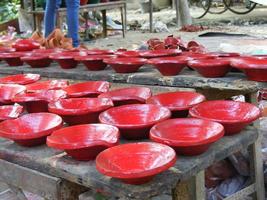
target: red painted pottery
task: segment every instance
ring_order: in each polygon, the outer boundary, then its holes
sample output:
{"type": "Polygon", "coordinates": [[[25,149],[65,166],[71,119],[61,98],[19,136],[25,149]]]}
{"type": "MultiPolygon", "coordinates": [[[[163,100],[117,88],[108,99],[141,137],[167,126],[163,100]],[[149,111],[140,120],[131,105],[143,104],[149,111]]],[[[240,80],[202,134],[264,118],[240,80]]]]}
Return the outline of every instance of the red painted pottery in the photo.
{"type": "Polygon", "coordinates": [[[156,124],[150,131],[150,139],[155,142],[159,142],[160,143],[165,144],[173,148],[177,153],[179,155],[193,156],[201,154],[208,150],[211,144],[223,137],[224,133],[224,127],[219,123],[206,120],[190,118],[182,118],[176,119],[167,120],[163,122],[156,124]]]}
{"type": "Polygon", "coordinates": [[[0,84],[16,84],[25,85],[30,84],[36,82],[40,79],[40,75],[38,74],[16,74],[18,75],[13,75],[7,76],[0,78],[0,84]]]}
{"type": "Polygon", "coordinates": [[[112,55],[92,55],[90,56],[83,56],[75,57],[75,61],[76,60],[84,64],[88,70],[93,71],[97,71],[104,70],[106,67],[108,65],[104,62],[102,61],[105,59],[115,57],[112,55]]]}
{"type": "Polygon", "coordinates": [[[152,93],[150,89],[145,87],[131,87],[127,88],[123,88],[107,92],[100,95],[97,97],[104,98],[111,98],[115,106],[125,105],[130,104],[140,104],[145,103],[148,98],[152,96],[152,93]]]}
{"type": "Polygon", "coordinates": [[[35,113],[31,114],[27,114],[20,117],[16,119],[11,120],[7,120],[0,123],[0,136],[8,139],[13,140],[20,145],[25,146],[35,146],[45,144],[46,141],[46,137],[56,130],[61,128],[63,123],[61,118],[57,115],[50,113],[35,113]]]}
{"type": "Polygon", "coordinates": [[[253,105],[249,103],[235,101],[223,100],[218,100],[216,101],[209,101],[201,103],[197,105],[190,109],[189,114],[193,117],[215,121],[220,123],[224,126],[226,135],[231,135],[239,133],[244,127],[256,120],[260,117],[260,109],[253,105]]]}
{"type": "Polygon", "coordinates": [[[51,64],[52,60],[47,56],[49,55],[42,55],[38,54],[38,55],[33,54],[28,56],[22,57],[21,56],[21,60],[28,64],[29,65],[33,68],[42,68],[47,67],[51,64]]]}
{"type": "Polygon", "coordinates": [[[75,60],[73,55],[65,55],[61,53],[62,54],[54,54],[49,56],[49,58],[53,60],[59,64],[62,69],[70,69],[75,68],[78,64],[79,63],[75,60]]]}
{"type": "Polygon", "coordinates": [[[13,84],[0,84],[0,104],[10,104],[12,103],[11,99],[15,97],[15,95],[16,95],[25,91],[26,89],[26,87],[21,85],[13,84]]]}
{"type": "Polygon", "coordinates": [[[218,56],[217,54],[211,53],[207,54],[209,53],[203,53],[187,52],[183,52],[182,51],[181,56],[186,56],[190,58],[191,59],[210,59],[217,58],[218,56]]]}
{"type": "Polygon", "coordinates": [[[181,52],[181,50],[175,49],[163,49],[161,50],[154,50],[144,51],[140,51],[140,56],[146,58],[154,58],[158,57],[173,56],[179,55],[181,52]]]}
{"type": "Polygon", "coordinates": [[[44,54],[48,55],[57,53],[61,53],[64,51],[62,49],[54,48],[52,49],[36,49],[32,51],[33,53],[44,54]]]}
{"type": "Polygon", "coordinates": [[[29,113],[48,112],[48,103],[57,101],[62,98],[66,98],[67,95],[65,91],[61,90],[46,90],[44,91],[37,92],[31,93],[22,93],[15,96],[12,100],[14,102],[19,103],[25,105],[26,109],[29,113]]]}
{"type": "Polygon", "coordinates": [[[16,50],[16,49],[9,47],[1,46],[0,49],[0,53],[2,53],[15,52],[16,50]]]}
{"type": "Polygon", "coordinates": [[[172,113],[172,118],[185,117],[187,117],[190,108],[204,101],[205,101],[205,97],[201,94],[195,92],[185,91],[176,91],[178,92],[173,92],[163,93],[153,96],[147,100],[148,105],[149,104],[153,104],[163,106],[168,108],[172,113]]]}
{"type": "Polygon", "coordinates": [[[160,73],[164,76],[174,76],[179,74],[183,68],[187,66],[187,62],[191,59],[189,57],[183,56],[179,56],[175,57],[165,57],[155,58],[148,60],[148,64],[154,65],[160,73]]]}
{"type": "Polygon", "coordinates": [[[2,59],[6,61],[8,65],[12,67],[17,66],[22,66],[23,64],[23,60],[22,62],[21,57],[23,57],[28,55],[31,53],[25,52],[14,52],[10,53],[1,53],[0,55],[0,59],[2,59]]]}
{"type": "Polygon", "coordinates": [[[125,105],[117,107],[112,108],[104,112],[99,115],[99,119],[101,123],[113,125],[119,128],[121,133],[124,138],[131,139],[139,139],[148,138],[150,128],[157,123],[163,121],[171,117],[171,112],[166,108],[161,106],[149,104],[132,104],[130,105],[125,105]]]}
{"type": "Polygon", "coordinates": [[[101,173],[108,176],[119,179],[125,183],[130,184],[138,185],[143,184],[148,182],[156,175],[162,172],[167,170],[175,164],[176,158],[175,151],[171,148],[165,145],[157,143],[146,142],[134,143],[119,145],[108,149],[102,152],[97,156],[96,161],[96,169],[101,173]]]}
{"type": "Polygon", "coordinates": [[[31,39],[19,39],[11,46],[17,50],[15,51],[31,51],[35,49],[39,49],[40,48],[40,44],[31,39]]]}
{"type": "Polygon", "coordinates": [[[87,50],[87,54],[90,55],[102,55],[113,54],[115,53],[111,50],[103,50],[97,49],[93,49],[91,50],[87,50]]]}
{"type": "Polygon", "coordinates": [[[112,100],[111,99],[103,98],[72,98],[70,99],[60,99],[59,101],[50,103],[48,106],[50,112],[60,115],[66,123],[70,125],[85,124],[94,123],[98,123],[98,118],[100,113],[104,111],[113,106],[112,100]]]}
{"type": "Polygon", "coordinates": [[[42,81],[27,85],[27,92],[36,92],[46,90],[57,90],[66,88],[68,85],[69,84],[68,81],[64,80],[48,80],[46,81],[42,81]]]}
{"type": "Polygon", "coordinates": [[[127,58],[119,58],[105,59],[104,62],[108,64],[113,68],[115,72],[120,73],[132,73],[138,71],[139,68],[143,66],[146,62],[148,60],[141,58],[135,58],[133,57],[129,58],[125,57],[127,58]]]}
{"type": "Polygon", "coordinates": [[[204,77],[211,78],[222,77],[226,75],[230,70],[231,68],[230,61],[227,59],[201,59],[197,60],[192,60],[188,62],[188,66],[194,69],[200,74],[204,77]]]}
{"type": "Polygon", "coordinates": [[[85,97],[96,97],[100,94],[109,91],[110,85],[110,83],[105,81],[86,81],[88,82],[84,82],[75,84],[69,86],[64,89],[67,93],[68,97],[72,98],[85,97]]]}
{"type": "Polygon", "coordinates": [[[246,57],[244,58],[240,57],[232,60],[231,65],[235,68],[242,70],[246,75],[249,80],[263,82],[267,82],[267,59],[265,58],[250,57],[246,57]]]}
{"type": "Polygon", "coordinates": [[[227,52],[229,53],[225,52],[213,52],[213,54],[217,55],[219,57],[226,57],[231,58],[238,57],[241,55],[239,53],[233,52],[227,52]]]}
{"type": "Polygon", "coordinates": [[[115,54],[119,57],[140,57],[140,51],[136,51],[132,50],[134,51],[117,51],[115,54]]]}
{"type": "Polygon", "coordinates": [[[95,158],[99,153],[108,148],[115,146],[119,144],[119,132],[118,128],[110,125],[100,124],[87,124],[85,125],[78,125],[64,128],[56,131],[52,133],[52,135],[47,137],[47,145],[50,147],[66,151],[68,155],[77,160],[86,161],[95,159],[95,158]]]}
{"type": "Polygon", "coordinates": [[[19,116],[23,111],[23,107],[17,104],[13,105],[10,105],[0,106],[0,121],[2,121],[10,119],[14,119],[18,117],[19,117],[19,116]]]}

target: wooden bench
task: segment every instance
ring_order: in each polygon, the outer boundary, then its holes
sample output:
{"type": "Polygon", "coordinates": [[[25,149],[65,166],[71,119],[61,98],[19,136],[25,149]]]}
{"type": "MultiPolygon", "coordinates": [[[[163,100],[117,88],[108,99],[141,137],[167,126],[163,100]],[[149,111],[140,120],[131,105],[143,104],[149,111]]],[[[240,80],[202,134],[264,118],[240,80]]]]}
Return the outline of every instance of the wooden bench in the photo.
{"type": "MultiPolygon", "coordinates": [[[[126,16],[126,1],[114,1],[116,2],[112,2],[93,4],[89,4],[82,6],[80,6],[79,13],[87,13],[91,11],[99,11],[102,13],[103,25],[103,36],[106,37],[107,35],[107,18],[106,14],[107,10],[120,9],[122,25],[122,29],[121,30],[123,34],[123,37],[125,37],[126,29],[127,25],[126,16]]],[[[32,9],[34,10],[28,12],[28,13],[33,15],[34,21],[34,29],[41,30],[41,25],[45,11],[43,10],[36,10],[32,9]]],[[[58,23],[62,23],[62,18],[66,13],[67,9],[65,8],[62,8],[58,9],[58,23]]],[[[89,27],[87,21],[88,23],[88,14],[85,14],[86,25],[86,29],[89,27]]]]}

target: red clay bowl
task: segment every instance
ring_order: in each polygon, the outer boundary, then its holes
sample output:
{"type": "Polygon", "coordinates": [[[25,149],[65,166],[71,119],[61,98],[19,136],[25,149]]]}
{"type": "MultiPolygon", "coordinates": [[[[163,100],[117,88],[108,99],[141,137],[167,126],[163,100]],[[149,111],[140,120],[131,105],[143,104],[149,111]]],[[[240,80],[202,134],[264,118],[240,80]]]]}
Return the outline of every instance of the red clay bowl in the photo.
{"type": "Polygon", "coordinates": [[[31,39],[18,39],[13,45],[12,43],[12,48],[15,48],[17,52],[18,51],[31,51],[35,49],[39,49],[40,48],[40,44],[31,39]]]}
{"type": "Polygon", "coordinates": [[[189,114],[193,117],[215,121],[220,123],[224,126],[226,135],[231,135],[239,133],[244,127],[256,120],[260,117],[260,109],[253,105],[249,103],[233,101],[225,100],[218,100],[216,101],[209,101],[201,103],[197,105],[190,109],[189,114]]]}
{"type": "Polygon", "coordinates": [[[31,55],[26,56],[22,57],[21,56],[21,60],[28,64],[29,65],[33,68],[43,68],[47,67],[51,64],[52,60],[50,59],[48,55],[33,54],[31,55]]]}
{"type": "Polygon", "coordinates": [[[140,57],[140,51],[136,51],[132,50],[133,51],[118,51],[114,54],[117,55],[119,57],[140,57]]]}
{"type": "Polygon", "coordinates": [[[100,124],[87,124],[85,125],[78,125],[64,128],[56,131],[52,133],[52,135],[47,137],[47,145],[50,147],[62,150],[64,150],[68,155],[77,160],[84,161],[93,160],[99,153],[108,148],[115,146],[119,144],[119,132],[118,128],[110,125],[100,124]]]}
{"type": "Polygon", "coordinates": [[[224,133],[224,127],[219,123],[206,120],[190,118],[182,118],[176,119],[167,120],[163,122],[156,124],[150,131],[150,138],[152,141],[168,145],[176,151],[178,155],[182,155],[191,156],[199,155],[207,151],[211,144],[223,137],[224,133]]]}
{"type": "Polygon", "coordinates": [[[165,120],[170,118],[171,112],[166,108],[161,106],[148,104],[133,104],[129,105],[125,105],[117,107],[112,108],[104,112],[99,115],[99,119],[101,123],[113,125],[119,128],[122,136],[128,139],[139,139],[148,138],[150,128],[157,123],[165,120]]]}
{"type": "Polygon", "coordinates": [[[16,51],[16,49],[9,47],[1,46],[0,49],[0,53],[14,52],[16,51]]]}
{"type": "Polygon", "coordinates": [[[48,108],[50,113],[51,112],[60,115],[66,123],[70,125],[85,124],[94,123],[98,123],[98,118],[100,113],[104,111],[113,106],[112,100],[111,99],[103,98],[72,98],[70,99],[60,99],[59,101],[55,102],[49,103],[48,108]]]}
{"type": "Polygon", "coordinates": [[[242,70],[246,75],[249,80],[262,82],[266,82],[267,80],[267,59],[262,57],[263,58],[251,57],[244,57],[246,58],[239,57],[241,58],[232,59],[231,65],[235,68],[242,70]]]}
{"type": "Polygon", "coordinates": [[[159,57],[174,56],[179,55],[181,52],[181,50],[175,49],[164,49],[162,50],[152,50],[144,51],[140,51],[140,56],[144,58],[154,58],[159,57]]]}
{"type": "Polygon", "coordinates": [[[87,97],[96,97],[100,94],[106,92],[108,92],[110,87],[110,83],[105,81],[86,81],[88,82],[84,82],[75,84],[69,86],[64,89],[67,93],[68,97],[72,98],[87,97]]]}
{"type": "Polygon", "coordinates": [[[62,90],[46,90],[48,91],[44,91],[32,93],[22,93],[15,96],[12,100],[13,102],[25,105],[26,109],[28,112],[29,113],[48,112],[48,103],[57,101],[62,98],[66,98],[67,96],[66,92],[62,90]]]}
{"type": "Polygon", "coordinates": [[[68,85],[69,84],[68,81],[64,80],[49,80],[45,81],[42,81],[27,85],[26,88],[27,88],[27,92],[39,92],[45,90],[57,90],[66,88],[68,85]]]}
{"type": "Polygon", "coordinates": [[[210,78],[223,77],[228,73],[231,69],[230,61],[227,59],[200,59],[198,60],[192,60],[188,62],[188,66],[194,69],[200,74],[204,77],[210,78]]]}
{"type": "Polygon", "coordinates": [[[25,85],[30,84],[36,82],[41,78],[39,74],[16,74],[18,75],[13,75],[7,76],[0,78],[0,84],[16,84],[25,85]]]}
{"type": "Polygon", "coordinates": [[[13,105],[0,106],[0,121],[2,121],[10,119],[14,119],[18,117],[19,117],[19,116],[23,111],[23,107],[17,104],[13,105]]]}
{"type": "Polygon", "coordinates": [[[11,52],[9,53],[1,53],[0,55],[0,59],[1,59],[5,60],[8,65],[12,67],[17,66],[22,66],[23,64],[23,60],[22,62],[21,57],[23,57],[31,54],[28,52],[11,52]]]}
{"type": "Polygon", "coordinates": [[[25,91],[26,89],[26,87],[21,85],[13,84],[0,84],[0,104],[10,104],[12,103],[11,99],[15,97],[15,95],[16,95],[25,91]]]}
{"type": "Polygon", "coordinates": [[[229,53],[225,52],[212,52],[213,54],[218,56],[219,57],[227,57],[232,58],[241,56],[239,55],[241,54],[234,52],[227,52],[229,53]]]}
{"type": "Polygon", "coordinates": [[[145,64],[146,64],[147,60],[142,58],[137,58],[131,57],[133,58],[129,58],[125,57],[127,58],[119,58],[105,59],[104,62],[108,64],[113,68],[115,72],[120,73],[132,73],[138,71],[139,68],[145,64]]]}
{"type": "Polygon", "coordinates": [[[78,64],[79,63],[75,60],[73,55],[65,55],[61,53],[59,54],[54,54],[49,56],[49,58],[53,60],[59,64],[62,69],[70,69],[75,68],[78,64]]]}
{"type": "Polygon", "coordinates": [[[146,102],[146,100],[152,96],[152,93],[150,89],[145,87],[131,87],[127,88],[123,88],[107,92],[102,94],[97,97],[102,98],[111,98],[115,106],[118,106],[130,104],[141,104],[146,102]]]}
{"type": "Polygon", "coordinates": [[[172,118],[174,118],[187,117],[190,108],[204,101],[205,101],[205,96],[201,94],[195,92],[183,91],[176,91],[178,92],[173,92],[163,93],[153,96],[147,100],[146,104],[153,104],[161,106],[166,107],[172,112],[172,118]]]}
{"type": "Polygon", "coordinates": [[[87,54],[90,55],[104,55],[113,54],[115,53],[111,50],[103,50],[97,49],[93,49],[91,50],[87,50],[87,54]]]}
{"type": "Polygon", "coordinates": [[[177,75],[181,72],[183,68],[187,66],[187,62],[191,59],[189,57],[183,56],[179,56],[175,57],[163,57],[150,59],[147,63],[155,66],[160,73],[164,76],[173,76],[177,75]]]}
{"type": "Polygon", "coordinates": [[[102,61],[105,59],[114,57],[114,55],[92,55],[90,56],[83,56],[75,57],[75,61],[76,60],[84,64],[88,70],[93,71],[97,71],[104,70],[106,68],[107,64],[102,61]]]}
{"type": "Polygon", "coordinates": [[[50,113],[35,113],[31,114],[27,114],[20,117],[16,119],[11,120],[7,120],[0,123],[0,136],[8,139],[12,140],[20,145],[29,147],[38,145],[45,144],[46,140],[46,137],[56,130],[61,128],[63,123],[61,118],[57,115],[50,113]]]}
{"type": "Polygon", "coordinates": [[[211,59],[216,58],[219,56],[213,53],[208,53],[210,54],[206,53],[202,53],[188,52],[183,52],[182,51],[181,56],[186,56],[190,58],[191,59],[211,59]]]}
{"type": "Polygon", "coordinates": [[[143,184],[148,182],[156,175],[162,172],[167,170],[171,167],[176,163],[176,156],[175,151],[171,148],[165,145],[157,143],[149,142],[143,142],[141,143],[134,143],[119,145],[108,149],[102,152],[97,156],[96,161],[96,169],[101,173],[107,176],[119,179],[125,183],[129,184],[138,185],[143,184]]]}
{"type": "Polygon", "coordinates": [[[31,52],[35,53],[39,53],[48,55],[58,53],[62,53],[63,51],[63,50],[58,48],[54,48],[52,49],[36,49],[31,52]]]}

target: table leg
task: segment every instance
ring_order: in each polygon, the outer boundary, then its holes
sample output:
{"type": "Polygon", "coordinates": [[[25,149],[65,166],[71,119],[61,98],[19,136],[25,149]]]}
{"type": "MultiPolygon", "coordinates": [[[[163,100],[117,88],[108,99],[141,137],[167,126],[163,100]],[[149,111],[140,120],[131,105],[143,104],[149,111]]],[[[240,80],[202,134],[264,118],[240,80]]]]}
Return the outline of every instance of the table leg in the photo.
{"type": "Polygon", "coordinates": [[[149,10],[150,14],[149,12],[150,16],[149,17],[150,23],[150,33],[154,32],[153,31],[153,5],[152,0],[149,0],[150,12],[149,10]]]}
{"type": "Polygon", "coordinates": [[[103,26],[103,36],[106,37],[107,37],[107,21],[106,14],[106,10],[102,10],[101,12],[102,12],[103,26]]]}

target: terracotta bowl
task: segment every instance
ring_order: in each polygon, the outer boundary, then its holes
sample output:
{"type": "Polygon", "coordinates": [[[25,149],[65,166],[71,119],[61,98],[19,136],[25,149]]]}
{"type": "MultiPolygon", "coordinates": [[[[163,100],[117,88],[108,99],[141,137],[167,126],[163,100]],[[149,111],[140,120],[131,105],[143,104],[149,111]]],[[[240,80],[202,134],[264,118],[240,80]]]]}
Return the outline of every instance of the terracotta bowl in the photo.
{"type": "Polygon", "coordinates": [[[97,49],[93,49],[91,50],[87,50],[87,54],[90,55],[104,55],[113,54],[115,53],[111,50],[105,50],[97,49]]]}
{"type": "Polygon", "coordinates": [[[62,118],[57,115],[50,113],[34,113],[32,114],[27,114],[20,117],[16,119],[11,120],[7,120],[0,123],[0,136],[8,139],[12,140],[18,144],[24,146],[35,146],[45,144],[46,140],[46,137],[56,130],[62,128],[62,118]]]}
{"type": "Polygon", "coordinates": [[[191,59],[198,59],[196,60],[203,59],[210,59],[217,58],[218,56],[217,54],[213,53],[201,53],[191,52],[185,51],[187,52],[183,52],[182,51],[181,56],[186,56],[190,58],[191,59]]]}
{"type": "Polygon", "coordinates": [[[192,60],[188,62],[188,66],[194,69],[195,70],[204,77],[211,78],[224,77],[231,69],[230,61],[227,59],[222,59],[224,58],[218,59],[206,59],[192,60]]]}
{"type": "Polygon", "coordinates": [[[148,138],[150,128],[157,123],[158,123],[167,119],[171,117],[171,112],[167,108],[156,105],[146,104],[132,104],[130,105],[125,105],[117,107],[112,108],[104,112],[99,115],[99,119],[101,123],[113,125],[119,128],[122,136],[127,139],[139,139],[148,138]]]}
{"type": "Polygon", "coordinates": [[[211,145],[218,140],[223,137],[224,133],[224,127],[219,123],[206,120],[190,118],[182,118],[176,119],[167,120],[163,122],[156,124],[150,131],[150,138],[152,141],[157,142],[168,145],[174,149],[177,153],[179,155],[193,156],[201,154],[208,150],[211,145]]]}
{"type": "Polygon", "coordinates": [[[176,56],[180,54],[181,54],[181,50],[175,49],[166,49],[162,50],[152,50],[144,51],[140,51],[140,56],[144,58],[152,58],[161,57],[172,56],[176,56]]]}
{"type": "Polygon", "coordinates": [[[109,91],[110,85],[110,83],[105,81],[86,81],[88,82],[84,82],[75,84],[69,86],[64,89],[67,93],[68,97],[72,98],[87,97],[97,97],[98,95],[103,93],[109,91]]]}
{"type": "Polygon", "coordinates": [[[62,150],[64,150],[68,155],[77,160],[84,161],[93,160],[99,153],[108,148],[115,146],[119,144],[119,130],[115,127],[110,125],[100,124],[87,124],[85,125],[78,125],[64,128],[56,131],[52,133],[52,135],[47,137],[47,145],[50,147],[62,150]]]}
{"type": "Polygon", "coordinates": [[[44,91],[32,93],[21,93],[15,96],[12,100],[13,102],[18,103],[24,105],[28,113],[48,112],[48,105],[50,102],[54,102],[57,101],[62,98],[66,98],[67,96],[66,92],[62,90],[46,90],[48,91],[44,91]]]}
{"type": "Polygon", "coordinates": [[[235,68],[236,68],[244,72],[249,80],[261,82],[267,82],[267,59],[263,57],[262,58],[256,57],[244,57],[246,58],[239,57],[241,58],[232,59],[231,65],[235,68]]]}
{"type": "Polygon", "coordinates": [[[0,106],[0,121],[4,121],[5,120],[18,118],[23,111],[24,110],[23,107],[17,104],[13,105],[10,105],[0,106]]]}
{"type": "Polygon", "coordinates": [[[231,135],[239,133],[242,129],[260,117],[260,109],[253,105],[249,103],[235,101],[223,100],[219,100],[215,101],[209,101],[201,103],[197,105],[190,109],[189,114],[193,117],[210,120],[221,123],[224,126],[226,135],[231,135]]]}
{"type": "Polygon", "coordinates": [[[132,73],[138,71],[140,67],[142,67],[145,63],[146,65],[147,60],[142,58],[137,58],[131,57],[133,58],[129,58],[125,57],[127,58],[119,58],[105,59],[104,62],[111,66],[115,72],[120,73],[132,73]]]}
{"type": "Polygon", "coordinates": [[[104,62],[102,61],[105,59],[114,57],[114,55],[92,55],[90,56],[83,56],[75,57],[75,61],[76,60],[84,64],[88,70],[93,71],[97,71],[104,70],[106,68],[107,64],[104,62]]]}
{"type": "Polygon", "coordinates": [[[241,55],[239,53],[233,52],[212,52],[213,54],[218,56],[219,57],[224,57],[233,58],[238,57],[241,55]]]}
{"type": "Polygon", "coordinates": [[[119,57],[140,57],[140,51],[136,51],[132,50],[133,51],[118,51],[114,54],[117,55],[119,57]]]}
{"type": "Polygon", "coordinates": [[[50,113],[51,112],[60,115],[66,123],[70,125],[85,124],[94,123],[98,123],[98,118],[100,113],[104,111],[113,106],[112,100],[111,99],[103,98],[72,98],[70,99],[60,99],[59,101],[55,102],[49,103],[48,108],[50,113]]]}
{"type": "Polygon", "coordinates": [[[28,64],[29,65],[33,68],[43,68],[47,67],[51,64],[52,60],[50,59],[48,55],[33,54],[31,55],[26,56],[22,57],[21,56],[21,60],[28,64]]]}
{"type": "Polygon", "coordinates": [[[26,88],[27,88],[27,92],[38,92],[46,90],[57,90],[66,88],[68,86],[69,82],[65,80],[48,80],[46,81],[42,81],[27,85],[26,88]]]}
{"type": "Polygon", "coordinates": [[[49,58],[53,60],[59,64],[62,69],[69,69],[76,68],[76,67],[78,64],[79,63],[75,60],[73,55],[65,55],[61,53],[59,54],[54,54],[49,56],[49,58]]]}
{"type": "Polygon", "coordinates": [[[141,104],[146,102],[146,100],[152,96],[152,93],[150,89],[145,87],[131,87],[127,88],[124,88],[118,89],[104,93],[103,93],[97,97],[104,98],[111,98],[115,106],[118,106],[130,104],[141,104]]]}
{"type": "Polygon", "coordinates": [[[205,97],[201,94],[195,92],[185,91],[176,91],[178,92],[173,92],[163,93],[153,96],[147,100],[148,105],[149,104],[153,104],[163,106],[168,108],[172,113],[172,118],[188,117],[187,116],[190,108],[204,101],[205,101],[205,97]]]}
{"type": "Polygon", "coordinates": [[[36,53],[45,54],[48,55],[57,53],[61,53],[65,50],[57,48],[52,48],[54,49],[36,49],[31,52],[36,53]]]}
{"type": "Polygon", "coordinates": [[[17,52],[18,51],[31,51],[35,49],[39,49],[40,48],[40,44],[31,39],[18,39],[18,40],[13,43],[15,44],[12,44],[12,48],[15,48],[17,52]]]}
{"type": "Polygon", "coordinates": [[[97,156],[96,161],[96,169],[101,173],[107,176],[119,179],[125,183],[130,184],[138,185],[143,184],[148,182],[156,175],[162,172],[167,170],[175,164],[176,158],[175,151],[171,148],[165,145],[156,143],[148,142],[144,142],[140,143],[134,143],[119,145],[108,149],[102,152],[97,156]]]}
{"type": "Polygon", "coordinates": [[[30,84],[36,82],[41,78],[39,74],[16,74],[18,75],[13,75],[7,76],[0,78],[0,84],[16,84],[25,85],[30,84]]]}
{"type": "Polygon", "coordinates": [[[16,50],[16,49],[9,47],[1,46],[0,49],[0,53],[2,53],[15,52],[16,50]]]}
{"type": "Polygon", "coordinates": [[[25,91],[26,89],[26,87],[21,85],[13,84],[0,84],[0,104],[10,104],[12,103],[11,99],[15,97],[16,95],[25,91]]]}
{"type": "Polygon", "coordinates": [[[191,59],[189,57],[183,56],[178,56],[176,57],[167,57],[155,58],[148,60],[148,62],[147,63],[152,65],[156,67],[159,72],[164,76],[173,76],[177,75],[181,72],[183,68],[187,66],[187,62],[191,59]]]}
{"type": "Polygon", "coordinates": [[[8,65],[12,67],[18,66],[22,66],[24,62],[21,59],[21,57],[23,57],[31,54],[28,52],[11,52],[9,53],[1,53],[0,55],[0,59],[5,60],[8,65]]]}

